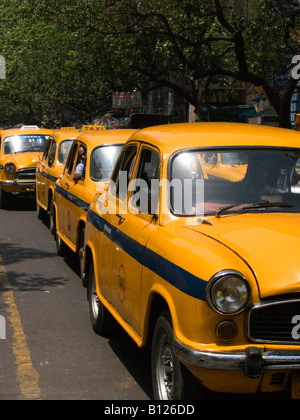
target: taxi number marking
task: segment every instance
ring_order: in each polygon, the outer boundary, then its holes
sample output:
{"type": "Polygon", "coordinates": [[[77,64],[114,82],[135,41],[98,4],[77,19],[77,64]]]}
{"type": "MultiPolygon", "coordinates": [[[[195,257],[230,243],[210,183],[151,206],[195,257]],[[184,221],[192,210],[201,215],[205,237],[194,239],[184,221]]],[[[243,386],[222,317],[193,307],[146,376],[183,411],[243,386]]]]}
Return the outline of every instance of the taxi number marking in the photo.
{"type": "Polygon", "coordinates": [[[300,336],[300,315],[295,315],[292,319],[292,324],[297,324],[297,325],[293,327],[292,332],[292,338],[295,340],[299,340],[300,336]]]}
{"type": "Polygon", "coordinates": [[[118,282],[119,297],[122,304],[123,303],[125,298],[125,270],[123,265],[121,265],[119,269],[118,282]]]}

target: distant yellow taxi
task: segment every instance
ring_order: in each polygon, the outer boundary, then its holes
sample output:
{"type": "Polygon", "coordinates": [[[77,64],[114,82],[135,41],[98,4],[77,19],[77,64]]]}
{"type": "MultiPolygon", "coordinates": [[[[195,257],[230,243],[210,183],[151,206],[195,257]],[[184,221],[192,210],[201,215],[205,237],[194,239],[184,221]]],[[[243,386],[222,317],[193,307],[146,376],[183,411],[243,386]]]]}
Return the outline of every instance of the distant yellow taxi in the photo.
{"type": "Polygon", "coordinates": [[[37,165],[36,172],[36,192],[37,214],[39,219],[43,219],[48,212],[50,215],[50,229],[52,233],[54,233],[53,216],[53,208],[54,189],[55,183],[59,176],[63,171],[70,148],[75,138],[80,134],[79,130],[72,128],[66,128],[54,131],[48,140],[42,158],[37,165]]]}
{"type": "Polygon", "coordinates": [[[82,269],[82,256],[84,244],[84,236],[87,211],[92,201],[97,190],[98,181],[110,178],[113,167],[122,147],[125,142],[135,130],[123,129],[125,130],[98,130],[96,125],[94,132],[91,128],[87,129],[88,133],[82,133],[74,141],[70,149],[63,173],[58,178],[55,184],[53,220],[51,224],[55,225],[57,249],[59,255],[64,255],[67,246],[80,256],[80,264],[81,276],[84,282],[84,273],[82,269]]]}
{"type": "Polygon", "coordinates": [[[25,194],[30,193],[34,193],[35,186],[36,168],[39,158],[43,153],[48,138],[52,131],[47,129],[43,129],[36,126],[22,126],[22,128],[3,130],[0,134],[0,209],[6,206],[8,198],[13,196],[13,194],[20,193],[25,194]]]}
{"type": "Polygon", "coordinates": [[[193,123],[158,126],[143,129],[132,136],[122,149],[110,181],[101,183],[102,193],[97,194],[88,212],[85,233],[85,268],[87,279],[91,322],[96,333],[108,332],[114,317],[140,348],[152,342],[152,373],[154,399],[188,399],[193,376],[200,380],[199,396],[207,389],[220,392],[237,393],[275,392],[291,386],[294,399],[300,396],[300,201],[298,166],[300,162],[300,136],[296,131],[255,125],[224,123],[193,123]],[[230,169],[235,172],[235,165],[229,165],[224,174],[213,177],[208,176],[203,166],[203,153],[220,154],[230,153],[246,166],[244,177],[230,177],[230,169]]]}
{"type": "Polygon", "coordinates": [[[226,178],[231,181],[238,181],[244,178],[247,168],[247,164],[243,161],[243,157],[240,153],[228,151],[220,153],[215,153],[212,151],[207,152],[202,152],[201,157],[203,162],[202,167],[206,172],[207,176],[214,179],[218,178],[222,179],[226,178]]]}

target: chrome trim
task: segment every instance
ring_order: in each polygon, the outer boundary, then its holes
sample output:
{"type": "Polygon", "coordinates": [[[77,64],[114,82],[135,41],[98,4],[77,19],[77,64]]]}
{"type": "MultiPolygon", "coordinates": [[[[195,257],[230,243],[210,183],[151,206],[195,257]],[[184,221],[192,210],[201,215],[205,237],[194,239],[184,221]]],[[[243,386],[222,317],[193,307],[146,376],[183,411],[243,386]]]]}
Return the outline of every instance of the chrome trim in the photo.
{"type": "Polygon", "coordinates": [[[261,302],[254,304],[247,309],[246,314],[246,330],[245,332],[247,336],[252,342],[256,343],[260,343],[283,344],[287,344],[300,345],[299,341],[294,340],[290,341],[286,341],[270,340],[253,338],[250,334],[250,323],[251,313],[255,310],[259,310],[259,308],[264,308],[266,307],[282,305],[292,303],[299,303],[300,306],[300,299],[283,299],[285,300],[271,301],[261,302]]]}
{"type": "MultiPolygon", "coordinates": [[[[174,342],[174,350],[180,361],[188,365],[209,370],[244,371],[247,357],[245,351],[237,352],[218,352],[195,350],[188,347],[178,341],[174,342]]],[[[300,351],[273,351],[263,352],[261,349],[262,365],[261,370],[300,370],[300,351]]]]}
{"type": "Polygon", "coordinates": [[[35,185],[35,179],[33,180],[21,180],[15,179],[17,180],[9,181],[0,181],[0,186],[16,186],[31,185],[35,185]]]}

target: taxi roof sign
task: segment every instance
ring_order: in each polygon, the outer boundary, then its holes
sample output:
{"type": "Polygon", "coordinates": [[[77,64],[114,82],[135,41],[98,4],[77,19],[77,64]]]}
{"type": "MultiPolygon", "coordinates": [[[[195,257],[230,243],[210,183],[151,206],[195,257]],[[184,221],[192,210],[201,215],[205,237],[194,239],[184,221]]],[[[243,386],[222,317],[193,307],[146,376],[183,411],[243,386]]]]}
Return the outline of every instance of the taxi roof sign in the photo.
{"type": "Polygon", "coordinates": [[[80,128],[80,132],[95,132],[102,131],[106,130],[106,127],[101,125],[83,125],[81,129],[80,128]]]}
{"type": "Polygon", "coordinates": [[[24,126],[20,127],[20,130],[39,130],[40,128],[36,125],[22,125],[24,126]]]}
{"type": "Polygon", "coordinates": [[[76,128],[72,126],[68,127],[62,127],[61,126],[60,131],[71,131],[76,130],[76,128]]]}

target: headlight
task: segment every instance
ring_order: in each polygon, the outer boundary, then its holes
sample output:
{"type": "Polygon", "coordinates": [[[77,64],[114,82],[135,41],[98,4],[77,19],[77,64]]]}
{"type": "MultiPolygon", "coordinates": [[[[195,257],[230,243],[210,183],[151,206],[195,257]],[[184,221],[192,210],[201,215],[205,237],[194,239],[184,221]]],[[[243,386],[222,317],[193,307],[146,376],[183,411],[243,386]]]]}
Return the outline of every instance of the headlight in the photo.
{"type": "Polygon", "coordinates": [[[250,298],[250,287],[248,282],[242,274],[233,270],[226,270],[218,273],[210,280],[207,286],[206,293],[207,300],[210,307],[219,313],[227,315],[235,315],[244,310],[248,303],[250,298]]]}
{"type": "Polygon", "coordinates": [[[6,167],[4,168],[7,173],[11,173],[16,171],[16,168],[14,164],[12,163],[8,163],[4,166],[6,167]]]}

